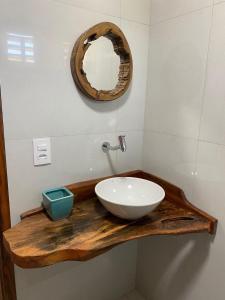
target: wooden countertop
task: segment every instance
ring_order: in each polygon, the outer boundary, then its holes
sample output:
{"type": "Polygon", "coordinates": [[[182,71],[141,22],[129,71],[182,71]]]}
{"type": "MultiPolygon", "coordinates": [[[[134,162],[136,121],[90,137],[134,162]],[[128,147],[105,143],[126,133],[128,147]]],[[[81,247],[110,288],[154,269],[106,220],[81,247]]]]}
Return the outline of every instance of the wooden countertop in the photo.
{"type": "Polygon", "coordinates": [[[50,220],[42,208],[35,209],[26,213],[21,216],[22,221],[10,229],[4,232],[4,243],[11,256],[14,263],[24,268],[32,268],[48,266],[62,261],[71,260],[85,261],[102,253],[121,243],[146,236],[156,235],[185,234],[189,233],[206,232],[213,234],[216,230],[217,220],[207,214],[196,208],[188,202],[182,190],[175,186],[159,178],[141,171],[134,171],[118,175],[121,176],[129,176],[147,179],[155,182],[161,185],[166,191],[166,196],[163,202],[151,213],[147,216],[139,220],[133,221],[128,221],[120,219],[108,213],[98,200],[94,192],[94,187],[102,178],[94,180],[73,184],[67,187],[75,194],[75,205],[71,216],[66,219],[54,222],[50,220]]]}

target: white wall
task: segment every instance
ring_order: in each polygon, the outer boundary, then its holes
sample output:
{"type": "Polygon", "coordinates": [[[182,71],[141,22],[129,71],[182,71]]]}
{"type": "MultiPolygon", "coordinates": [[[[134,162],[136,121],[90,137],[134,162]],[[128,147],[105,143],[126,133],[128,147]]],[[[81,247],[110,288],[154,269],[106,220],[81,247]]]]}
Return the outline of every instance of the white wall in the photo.
{"type": "Polygon", "coordinates": [[[144,169],[162,177],[182,187],[191,201],[198,206],[219,219],[217,235],[213,238],[206,234],[171,237],[160,237],[148,238],[140,241],[139,247],[137,281],[138,287],[148,300],[197,300],[210,299],[223,300],[225,296],[225,287],[223,278],[225,273],[225,263],[224,258],[225,246],[225,111],[225,1],[195,0],[152,0],[151,13],[150,46],[149,81],[145,123],[144,148],[144,169]]]}
{"type": "MultiPolygon", "coordinates": [[[[7,159],[12,220],[13,225],[19,221],[19,214],[40,205],[42,189],[111,174],[117,172],[141,168],[145,101],[146,91],[149,27],[149,0],[142,0],[142,6],[138,0],[21,0],[0,0],[0,81],[2,89],[7,159]],[[132,85],[128,93],[120,100],[108,103],[97,103],[89,100],[80,94],[74,84],[70,71],[70,56],[74,43],[81,33],[100,21],[110,21],[120,26],[126,35],[132,50],[134,62],[134,76],[132,85]],[[34,168],[32,154],[32,137],[52,137],[52,165],[34,168]],[[126,154],[112,152],[109,160],[100,148],[103,141],[107,140],[116,144],[119,133],[125,133],[127,137],[128,150],[126,154]],[[22,47],[20,55],[12,54],[10,43],[12,39],[22,44],[26,42],[33,44],[34,55],[29,57],[22,47]]],[[[134,287],[136,263],[136,242],[119,247],[106,254],[86,263],[66,263],[41,270],[24,270],[16,269],[16,278],[19,300],[42,299],[68,300],[72,299],[87,300],[91,299],[106,300],[116,299],[134,287]]]]}

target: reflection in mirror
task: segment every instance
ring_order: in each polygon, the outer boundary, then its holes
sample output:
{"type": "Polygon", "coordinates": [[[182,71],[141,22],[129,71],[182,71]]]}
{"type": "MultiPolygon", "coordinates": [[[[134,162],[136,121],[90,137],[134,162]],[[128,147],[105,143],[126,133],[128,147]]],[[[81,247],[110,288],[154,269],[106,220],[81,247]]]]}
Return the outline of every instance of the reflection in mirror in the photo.
{"type": "Polygon", "coordinates": [[[92,42],[84,56],[83,65],[83,69],[86,74],[87,78],[92,87],[98,90],[113,90],[118,82],[119,71],[120,63],[120,57],[115,53],[112,42],[107,38],[101,37],[96,40],[92,42]]]}

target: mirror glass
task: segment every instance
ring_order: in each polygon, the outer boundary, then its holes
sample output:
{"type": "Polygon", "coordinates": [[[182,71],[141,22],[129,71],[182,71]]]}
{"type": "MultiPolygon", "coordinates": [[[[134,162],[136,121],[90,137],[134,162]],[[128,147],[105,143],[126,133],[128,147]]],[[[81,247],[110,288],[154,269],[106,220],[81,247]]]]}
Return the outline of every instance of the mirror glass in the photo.
{"type": "Polygon", "coordinates": [[[91,42],[89,47],[84,57],[83,64],[83,69],[86,74],[87,79],[93,88],[97,90],[110,90],[114,89],[118,82],[119,69],[120,65],[120,58],[114,51],[113,45],[109,38],[101,37],[96,40],[91,42]]]}

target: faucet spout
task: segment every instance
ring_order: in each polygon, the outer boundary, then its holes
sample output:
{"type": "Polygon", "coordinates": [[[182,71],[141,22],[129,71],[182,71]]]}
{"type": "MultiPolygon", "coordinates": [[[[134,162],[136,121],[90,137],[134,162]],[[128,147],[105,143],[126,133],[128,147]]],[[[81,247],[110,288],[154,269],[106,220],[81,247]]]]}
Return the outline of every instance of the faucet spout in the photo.
{"type": "Polygon", "coordinates": [[[125,141],[125,136],[120,136],[118,137],[119,141],[119,145],[115,146],[111,146],[109,142],[105,142],[102,144],[102,148],[103,152],[108,153],[111,149],[111,151],[120,150],[123,152],[125,152],[127,150],[126,139],[125,141]]]}
{"type": "Polygon", "coordinates": [[[123,135],[119,136],[119,138],[120,148],[122,152],[126,152],[127,148],[125,136],[123,135]]]}

